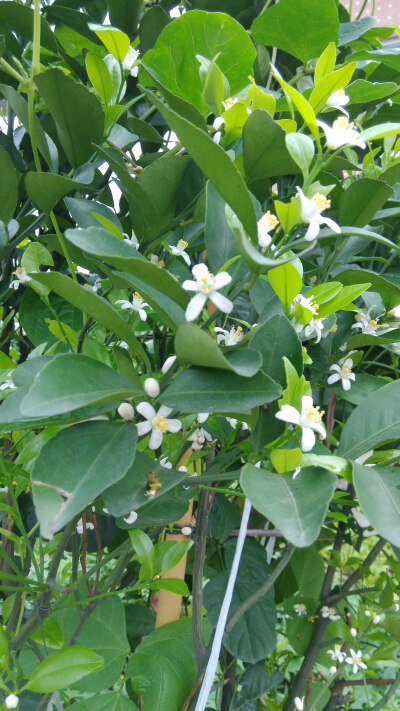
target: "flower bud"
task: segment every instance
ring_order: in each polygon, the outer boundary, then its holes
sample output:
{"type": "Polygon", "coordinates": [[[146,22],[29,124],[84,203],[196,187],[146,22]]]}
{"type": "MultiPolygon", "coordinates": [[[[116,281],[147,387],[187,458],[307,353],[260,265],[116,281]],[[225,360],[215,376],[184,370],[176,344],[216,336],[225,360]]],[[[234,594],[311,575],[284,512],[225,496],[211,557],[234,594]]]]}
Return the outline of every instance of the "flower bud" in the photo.
{"type": "Polygon", "coordinates": [[[163,374],[165,374],[174,363],[176,360],[176,355],[172,355],[166,359],[161,369],[163,374]]]}
{"type": "Polygon", "coordinates": [[[160,388],[158,383],[156,379],[151,377],[145,380],[144,385],[144,389],[146,393],[149,397],[156,398],[160,393],[160,388]]]}
{"type": "Polygon", "coordinates": [[[19,703],[19,699],[15,694],[11,694],[6,697],[5,702],[5,707],[8,709],[16,709],[19,703]]]}
{"type": "Polygon", "coordinates": [[[358,634],[356,629],[352,627],[350,630],[350,633],[353,638],[357,637],[357,633],[358,634]]]}
{"type": "Polygon", "coordinates": [[[378,624],[380,622],[380,618],[381,619],[379,614],[376,614],[373,618],[373,622],[374,624],[378,624]]]}
{"type": "Polygon", "coordinates": [[[332,675],[336,673],[337,671],[337,670],[336,666],[331,666],[329,670],[330,674],[332,674],[332,675]]]}
{"type": "Polygon", "coordinates": [[[130,403],[124,402],[118,407],[117,411],[118,413],[123,419],[131,421],[134,417],[135,411],[133,407],[130,403]]]}

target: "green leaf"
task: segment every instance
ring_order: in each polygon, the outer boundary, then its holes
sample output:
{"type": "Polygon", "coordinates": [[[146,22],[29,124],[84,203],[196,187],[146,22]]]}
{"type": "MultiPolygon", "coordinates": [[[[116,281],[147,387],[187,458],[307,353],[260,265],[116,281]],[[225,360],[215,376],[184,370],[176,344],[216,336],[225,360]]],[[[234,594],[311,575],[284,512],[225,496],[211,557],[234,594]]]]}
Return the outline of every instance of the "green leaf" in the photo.
{"type": "Polygon", "coordinates": [[[197,668],[192,649],[192,641],[191,618],[167,624],[154,631],[136,648],[126,668],[125,676],[131,679],[135,688],[135,679],[145,681],[145,688],[141,693],[145,705],[152,711],[177,711],[189,695],[195,683],[197,674],[197,668]]]}
{"type": "Polygon", "coordinates": [[[370,287],[370,283],[365,283],[363,284],[356,284],[353,286],[344,286],[340,291],[337,296],[321,305],[318,311],[318,317],[323,318],[343,308],[349,304],[366,290],[370,287]]]}
{"type": "Polygon", "coordinates": [[[35,242],[30,242],[23,253],[21,260],[21,265],[27,272],[39,272],[41,265],[54,265],[53,259],[50,253],[42,244],[35,242]]]}
{"type": "Polygon", "coordinates": [[[253,22],[251,30],[254,41],[259,44],[276,47],[296,57],[305,63],[309,60],[319,56],[329,43],[337,43],[339,24],[337,9],[334,0],[326,0],[322,3],[318,0],[280,0],[280,3],[268,9],[256,18],[253,22]]]}
{"type": "Polygon", "coordinates": [[[146,573],[145,578],[150,578],[153,576],[154,556],[154,547],[151,540],[144,532],[139,529],[129,529],[129,535],[133,548],[135,551],[135,556],[143,567],[145,565],[146,573]]]}
{"type": "Polygon", "coordinates": [[[114,28],[110,26],[102,25],[98,25],[93,23],[89,23],[89,27],[97,36],[102,42],[106,48],[115,58],[120,63],[122,63],[130,47],[130,39],[126,34],[117,28],[114,28]]]}
{"type": "Polygon", "coordinates": [[[93,501],[106,488],[123,477],[132,464],[135,454],[137,431],[133,424],[107,421],[88,421],[61,430],[44,445],[34,465],[32,475],[32,490],[36,513],[41,526],[41,532],[44,537],[50,538],[75,516],[93,501]]]}
{"type": "Polygon", "coordinates": [[[285,137],[286,146],[292,158],[300,168],[305,178],[308,174],[308,169],[313,159],[315,151],[314,144],[311,138],[303,134],[297,133],[288,133],[285,137]]]}
{"type": "Polygon", "coordinates": [[[209,63],[206,75],[202,94],[202,98],[205,105],[217,116],[221,114],[222,102],[224,95],[224,78],[222,73],[215,61],[209,63]]]}
{"type": "Polygon", "coordinates": [[[107,105],[110,103],[114,93],[114,91],[109,70],[103,59],[93,52],[89,52],[86,54],[85,61],[86,69],[91,82],[101,100],[107,105]]]}
{"type": "Polygon", "coordinates": [[[364,399],[363,403],[352,411],[343,428],[337,453],[339,456],[353,460],[368,451],[385,442],[389,442],[398,439],[400,422],[400,381],[395,381],[384,386],[364,399]]]}
{"type": "Polygon", "coordinates": [[[377,140],[390,135],[396,135],[400,133],[400,123],[391,123],[387,122],[389,123],[382,124],[368,128],[362,131],[359,136],[359,139],[368,142],[368,141],[377,140]]]}
{"type": "Polygon", "coordinates": [[[326,515],[329,503],[332,497],[337,479],[334,474],[320,469],[311,468],[303,469],[297,478],[293,480],[291,474],[274,474],[268,471],[257,468],[250,464],[246,464],[242,469],[241,480],[241,486],[254,507],[271,521],[282,533],[289,542],[300,548],[307,547],[317,539],[326,515]]]}
{"type": "Polygon", "coordinates": [[[60,142],[72,166],[76,168],[90,158],[94,151],[93,143],[100,143],[103,137],[104,117],[100,102],[86,87],[76,82],[72,77],[68,76],[58,69],[50,69],[35,76],[35,82],[40,94],[46,103],[55,121],[60,142]]]}
{"type": "Polygon", "coordinates": [[[231,230],[229,228],[225,213],[225,202],[217,190],[211,182],[207,180],[206,191],[206,207],[205,230],[204,236],[207,253],[207,261],[211,269],[214,273],[218,272],[230,259],[237,255],[235,240],[231,230]]]}
{"type": "Polygon", "coordinates": [[[192,367],[177,376],[171,385],[160,395],[159,400],[167,406],[188,412],[231,412],[249,414],[252,408],[272,401],[281,395],[281,387],[266,375],[260,373],[250,378],[244,378],[223,370],[192,367]]]}
{"type": "Polygon", "coordinates": [[[274,77],[283,89],[288,99],[289,104],[292,103],[295,108],[300,114],[317,143],[319,144],[320,142],[318,127],[316,121],[315,113],[310,103],[305,99],[303,95],[288,83],[286,83],[280,75],[275,70],[274,77]]]}
{"type": "Polygon", "coordinates": [[[152,590],[166,590],[173,593],[185,597],[189,597],[190,593],[189,589],[185,581],[177,578],[162,578],[152,583],[148,584],[148,588],[152,590]]]}
{"type": "Polygon", "coordinates": [[[346,88],[346,94],[349,96],[351,104],[371,102],[379,101],[381,99],[390,96],[398,91],[398,85],[394,82],[386,82],[382,83],[374,82],[370,82],[363,79],[358,79],[346,88]]]}
{"type": "MultiPolygon", "coordinates": [[[[215,59],[216,64],[229,83],[232,97],[248,85],[248,77],[251,73],[256,54],[254,46],[244,28],[235,20],[225,13],[216,12],[208,13],[196,9],[177,18],[162,30],[153,49],[147,52],[142,59],[144,66],[154,70],[162,84],[172,93],[193,104],[199,111],[208,113],[203,96],[203,86],[199,71],[199,64],[195,55],[200,55],[209,60],[215,59]]],[[[142,83],[144,78],[142,71],[139,78],[142,83]]]]}
{"type": "Polygon", "coordinates": [[[31,639],[40,644],[44,641],[46,645],[52,648],[60,648],[64,646],[64,636],[60,626],[53,617],[48,617],[43,622],[39,628],[30,636],[31,639]]]}
{"type": "Polygon", "coordinates": [[[214,339],[197,325],[189,322],[184,322],[179,326],[175,338],[175,352],[181,365],[193,365],[226,370],[234,372],[239,376],[252,377],[258,372],[261,364],[261,358],[255,350],[243,349],[222,352],[214,339]]]}
{"type": "Polygon", "coordinates": [[[295,575],[298,586],[299,592],[302,597],[318,601],[320,596],[323,581],[325,573],[325,566],[323,557],[319,553],[315,545],[305,549],[296,550],[290,561],[291,566],[295,575]]]}
{"type": "Polygon", "coordinates": [[[37,281],[56,293],[75,307],[108,328],[111,331],[126,342],[137,355],[148,365],[149,363],[148,357],[140,342],[135,336],[131,328],[115,307],[111,305],[108,301],[90,290],[74,282],[72,279],[61,273],[53,272],[48,272],[35,275],[35,281],[37,281]]]}
{"type": "Polygon", "coordinates": [[[351,62],[343,67],[334,71],[324,77],[313,89],[309,98],[309,102],[317,115],[326,104],[326,102],[330,95],[340,89],[347,86],[352,77],[357,66],[357,62],[351,62]]]}
{"type": "Polygon", "coordinates": [[[161,6],[154,5],[149,7],[145,13],[142,16],[139,29],[140,45],[140,50],[143,56],[148,50],[153,48],[156,43],[158,37],[166,25],[171,21],[171,17],[169,15],[161,6]]]}
{"type": "Polygon", "coordinates": [[[8,669],[9,662],[8,643],[8,639],[6,634],[2,626],[0,628],[0,670],[4,670],[8,669]]]}
{"type": "Polygon", "coordinates": [[[286,472],[292,472],[299,466],[302,456],[302,452],[300,448],[295,448],[293,449],[273,449],[270,453],[270,459],[273,466],[279,475],[286,472]]]}
{"type": "Polygon", "coordinates": [[[103,218],[107,219],[108,225],[111,221],[118,231],[118,234],[122,236],[123,228],[118,218],[115,213],[111,208],[104,204],[94,200],[67,197],[64,201],[71,216],[80,228],[99,227],[99,223],[104,226],[101,220],[103,218]]]}
{"type": "Polygon", "coordinates": [[[143,392],[137,389],[134,385],[107,366],[98,361],[81,354],[60,354],[44,366],[42,370],[38,373],[21,405],[21,411],[25,416],[34,417],[46,417],[69,412],[95,403],[104,404],[105,412],[110,406],[110,402],[142,396],[143,392]]]}
{"type": "Polygon", "coordinates": [[[316,86],[325,76],[334,70],[336,62],[336,46],[334,42],[330,42],[319,58],[316,64],[314,72],[314,85],[316,86]]]}
{"type": "Polygon", "coordinates": [[[108,5],[111,24],[125,32],[129,37],[133,37],[138,25],[142,8],[143,0],[109,0],[108,5]]]}
{"type": "Polygon", "coordinates": [[[356,492],[361,508],[372,525],[381,536],[397,547],[400,547],[400,501],[399,478],[396,468],[388,467],[367,467],[353,462],[353,479],[356,492]]]}
{"type": "Polygon", "coordinates": [[[372,16],[370,17],[365,17],[361,19],[350,22],[340,23],[338,38],[338,46],[346,45],[361,37],[366,32],[373,27],[376,22],[376,18],[372,16]]]}
{"type": "Polygon", "coordinates": [[[102,668],[104,664],[104,659],[87,647],[77,646],[66,647],[51,654],[38,664],[28,682],[27,688],[32,691],[43,694],[48,693],[71,686],[78,680],[102,668]]]}
{"type": "MultiPolygon", "coordinates": [[[[372,292],[378,292],[381,296],[387,310],[392,309],[400,303],[400,287],[379,274],[367,269],[349,269],[336,275],[344,285],[352,285],[359,282],[360,279],[370,283],[372,292]]],[[[354,300],[354,296],[349,300],[354,300]]]]}
{"type": "Polygon", "coordinates": [[[257,227],[254,206],[250,194],[240,173],[230,158],[222,147],[218,145],[203,131],[172,110],[151,92],[145,90],[149,98],[176,133],[196,163],[214,185],[220,194],[235,211],[251,238],[257,240],[257,227]]]}
{"type": "Polygon", "coordinates": [[[303,360],[301,343],[290,321],[283,314],[276,314],[260,326],[250,340],[250,347],[260,352],[262,359],[262,363],[261,368],[264,373],[284,387],[286,383],[286,379],[283,356],[287,357],[301,376],[303,369],[303,360]]]}
{"type": "Polygon", "coordinates": [[[271,285],[275,292],[278,296],[285,310],[287,310],[290,306],[293,300],[299,293],[302,287],[302,276],[298,268],[294,262],[290,262],[270,270],[268,274],[268,278],[271,285]]]}
{"type": "Polygon", "coordinates": [[[393,191],[392,187],[382,181],[369,178],[362,178],[354,182],[343,192],[339,202],[339,222],[343,224],[363,227],[371,221],[375,215],[392,195],[393,191]]]}
{"type": "MultiPolygon", "coordinates": [[[[32,41],[32,33],[34,12],[31,7],[17,3],[12,0],[3,0],[0,4],[0,26],[3,32],[8,31],[15,32],[29,42],[32,41]]],[[[57,46],[52,32],[48,24],[42,16],[40,19],[40,30],[41,44],[48,50],[53,53],[57,54],[57,46]]]]}
{"type": "Polygon", "coordinates": [[[71,711],[137,711],[137,705],[127,697],[121,692],[109,692],[104,694],[100,694],[96,696],[90,696],[90,699],[85,700],[75,703],[70,706],[71,711]]]}
{"type": "MultiPolygon", "coordinates": [[[[289,152],[285,142],[285,132],[272,118],[266,111],[257,108],[249,117],[243,129],[243,156],[245,173],[248,179],[253,182],[263,180],[271,176],[297,173],[298,169],[289,152]]],[[[235,208],[232,204],[231,206],[240,217],[235,208]]]]}
{"type": "Polygon", "coordinates": [[[42,173],[28,172],[25,176],[25,187],[28,195],[42,212],[49,213],[60,199],[69,193],[78,190],[83,184],[72,179],[51,173],[42,173]]]}
{"type": "Polygon", "coordinates": [[[18,190],[19,176],[12,160],[8,152],[0,145],[0,219],[3,223],[8,224],[14,214],[18,199],[18,190]]]}
{"type": "MultiPolygon", "coordinates": [[[[276,611],[274,601],[274,591],[272,587],[268,593],[255,603],[238,621],[231,631],[225,636],[224,647],[231,655],[247,663],[254,664],[269,655],[276,646],[276,635],[275,631],[276,617],[276,611]]],[[[230,618],[234,614],[238,607],[266,582],[271,573],[264,551],[261,545],[253,541],[246,541],[242,554],[238,575],[229,611],[230,618]]],[[[229,569],[213,577],[207,584],[204,590],[204,604],[207,610],[207,616],[211,623],[216,627],[229,575],[229,569]]],[[[233,551],[231,540],[224,547],[226,562],[228,569],[231,563],[233,551]]]]}

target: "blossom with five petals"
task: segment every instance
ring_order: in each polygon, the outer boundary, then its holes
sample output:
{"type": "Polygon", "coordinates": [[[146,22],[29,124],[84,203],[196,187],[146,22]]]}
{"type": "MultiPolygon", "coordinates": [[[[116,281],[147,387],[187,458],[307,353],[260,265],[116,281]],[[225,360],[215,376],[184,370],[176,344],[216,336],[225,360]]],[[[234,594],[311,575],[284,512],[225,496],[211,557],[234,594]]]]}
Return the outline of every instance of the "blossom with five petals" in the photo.
{"type": "Polygon", "coordinates": [[[367,145],[363,140],[359,139],[359,132],[354,127],[354,123],[349,121],[347,117],[343,116],[335,120],[331,126],[318,120],[317,123],[323,130],[325,134],[327,147],[334,150],[346,145],[354,145],[364,149],[367,145]]]}
{"type": "Polygon", "coordinates": [[[346,657],[345,662],[353,666],[352,671],[353,673],[357,673],[359,668],[366,670],[367,666],[362,660],[362,654],[360,650],[356,652],[352,649],[350,649],[350,657],[346,657]]]}
{"type": "Polygon", "coordinates": [[[180,420],[176,419],[169,419],[168,416],[173,410],[165,406],[161,406],[157,413],[153,407],[147,402],[143,401],[137,405],[136,409],[146,420],[137,424],[137,428],[139,436],[151,433],[149,444],[149,448],[154,450],[160,448],[165,433],[169,432],[175,433],[180,430],[182,425],[180,420]]]}
{"type": "Polygon", "coordinates": [[[331,108],[335,108],[343,113],[348,117],[348,112],[342,107],[347,105],[350,100],[349,96],[346,95],[344,89],[339,89],[331,94],[326,101],[326,106],[331,108]]]}
{"type": "Polygon", "coordinates": [[[184,241],[185,240],[180,239],[177,244],[176,246],[172,245],[169,245],[171,252],[173,256],[181,256],[184,260],[189,267],[190,265],[190,261],[191,261],[189,256],[185,250],[188,245],[188,242],[184,241]]]}
{"type": "Polygon", "coordinates": [[[341,645],[335,643],[333,651],[332,649],[331,649],[326,652],[331,656],[331,659],[337,661],[341,664],[345,659],[346,658],[346,654],[345,653],[341,651],[341,645]]]}
{"type": "Polygon", "coordinates": [[[326,436],[326,431],[324,426],[321,421],[324,411],[320,410],[319,406],[315,407],[311,396],[302,396],[301,412],[291,405],[285,404],[281,407],[280,411],[276,413],[275,417],[284,421],[290,423],[300,426],[302,430],[301,443],[301,447],[303,451],[310,451],[314,446],[316,440],[314,430],[320,434],[324,439],[326,436]]]}
{"type": "Polygon", "coordinates": [[[366,311],[367,310],[362,310],[358,312],[355,318],[356,322],[350,328],[359,329],[361,333],[369,335],[377,335],[377,332],[380,327],[378,321],[380,317],[375,318],[371,318],[370,311],[375,307],[372,307],[366,311]]]}
{"type": "Polygon", "coordinates": [[[217,334],[217,344],[224,342],[225,346],[231,346],[235,345],[241,341],[243,337],[243,330],[241,326],[235,327],[233,324],[229,332],[224,329],[217,326],[214,330],[217,334]]]}
{"type": "Polygon", "coordinates": [[[233,307],[233,303],[227,298],[218,292],[220,289],[228,285],[232,279],[228,272],[221,272],[215,276],[211,273],[205,264],[201,263],[192,267],[192,273],[195,280],[185,280],[182,285],[185,290],[190,291],[197,291],[196,295],[192,298],[187,307],[186,312],[186,320],[191,321],[195,320],[201,312],[207,300],[210,299],[218,309],[225,313],[230,313],[233,307]]]}
{"type": "Polygon", "coordinates": [[[351,381],[355,381],[355,375],[352,371],[353,361],[351,358],[341,359],[338,364],[333,364],[329,369],[335,371],[335,373],[328,377],[327,382],[330,385],[341,380],[343,389],[346,391],[350,390],[351,386],[351,381]]]}
{"type": "Polygon", "coordinates": [[[305,239],[308,241],[312,241],[319,235],[320,225],[324,224],[331,228],[334,232],[339,233],[341,231],[339,226],[336,222],[329,218],[322,216],[323,211],[331,206],[330,200],[320,193],[315,193],[311,199],[305,196],[301,188],[297,186],[297,193],[300,199],[301,207],[301,219],[309,225],[308,229],[305,235],[305,239]]]}
{"type": "Polygon", "coordinates": [[[132,301],[126,300],[118,300],[114,303],[121,305],[121,309],[126,310],[132,310],[138,312],[139,316],[142,321],[146,321],[147,317],[146,311],[143,308],[148,306],[138,292],[134,292],[132,295],[132,301]]]}
{"type": "Polygon", "coordinates": [[[192,449],[196,451],[201,450],[204,444],[208,441],[212,441],[212,437],[207,431],[202,428],[197,428],[188,439],[192,444],[191,445],[192,449]]]}

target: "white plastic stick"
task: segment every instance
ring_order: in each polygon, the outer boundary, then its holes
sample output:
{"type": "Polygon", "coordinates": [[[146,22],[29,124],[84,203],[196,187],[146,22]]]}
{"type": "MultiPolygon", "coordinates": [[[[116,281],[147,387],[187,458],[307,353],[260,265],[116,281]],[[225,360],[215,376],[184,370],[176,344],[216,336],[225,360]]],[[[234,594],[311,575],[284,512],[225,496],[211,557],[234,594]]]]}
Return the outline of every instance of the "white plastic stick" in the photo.
{"type": "Polygon", "coordinates": [[[195,711],[204,711],[212,685],[217,667],[224,633],[237,575],[241,556],[247,530],[251,509],[251,504],[246,497],[243,511],[242,518],[233,561],[224,598],[221,609],[212,646],[211,652],[197,702],[195,711]]]}

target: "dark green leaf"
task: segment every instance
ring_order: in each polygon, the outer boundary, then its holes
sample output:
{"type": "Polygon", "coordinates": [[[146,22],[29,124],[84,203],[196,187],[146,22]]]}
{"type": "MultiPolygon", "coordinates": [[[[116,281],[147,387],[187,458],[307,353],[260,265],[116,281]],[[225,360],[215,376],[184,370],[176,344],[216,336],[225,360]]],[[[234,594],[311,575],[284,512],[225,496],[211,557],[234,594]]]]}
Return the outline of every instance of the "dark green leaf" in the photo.
{"type": "Polygon", "coordinates": [[[143,0],[108,0],[109,13],[112,26],[117,27],[126,33],[131,38],[132,38],[139,22],[140,14],[143,4],[143,0]]]}
{"type": "Polygon", "coordinates": [[[139,29],[140,45],[140,50],[143,55],[154,47],[161,32],[170,22],[170,18],[166,12],[161,7],[156,5],[149,8],[148,10],[143,16],[141,20],[139,29]]]}
{"type": "Polygon", "coordinates": [[[27,688],[32,691],[43,694],[51,692],[71,686],[78,680],[102,668],[104,664],[104,659],[89,648],[76,645],[64,648],[56,651],[39,663],[28,682],[27,688]]]}
{"type": "Polygon", "coordinates": [[[123,231],[122,225],[112,209],[106,205],[94,200],[89,200],[67,197],[64,201],[73,219],[79,227],[83,228],[94,227],[99,227],[101,223],[98,217],[105,218],[113,223],[121,235],[123,231]]]}
{"type": "Polygon", "coordinates": [[[234,372],[239,376],[252,377],[258,372],[262,361],[256,350],[242,349],[222,352],[214,339],[194,323],[184,322],[179,326],[175,338],[175,352],[181,365],[192,365],[222,369],[234,372]]]}
{"type": "Polygon", "coordinates": [[[7,224],[13,216],[18,200],[18,190],[19,176],[16,170],[13,162],[8,152],[0,145],[0,219],[3,223],[7,224]]]}
{"type": "Polygon", "coordinates": [[[266,111],[257,108],[249,117],[243,129],[243,152],[245,173],[250,181],[260,181],[272,176],[291,174],[299,172],[299,168],[290,155],[285,142],[285,132],[272,118],[266,111]]]}
{"type": "Polygon", "coordinates": [[[336,275],[339,280],[345,285],[350,285],[359,283],[363,281],[371,284],[370,290],[380,294],[385,305],[388,310],[397,306],[400,302],[400,287],[386,279],[382,276],[366,269],[349,269],[336,275]]]}
{"type": "Polygon", "coordinates": [[[25,185],[28,195],[42,212],[49,213],[60,199],[70,192],[76,191],[82,184],[64,176],[48,173],[42,173],[28,172],[25,177],[25,185]]]}
{"type": "MultiPolygon", "coordinates": [[[[3,32],[8,30],[16,33],[29,42],[32,41],[33,19],[34,14],[32,8],[26,5],[17,3],[12,0],[3,0],[0,4],[0,26],[3,32]]],[[[40,23],[41,42],[43,46],[51,52],[57,54],[57,46],[52,32],[46,20],[42,17],[40,23]]]]}
{"type": "Polygon", "coordinates": [[[340,23],[338,37],[338,46],[346,45],[357,39],[370,29],[371,29],[376,22],[376,17],[364,17],[364,18],[350,22],[340,23]]]}
{"type": "Polygon", "coordinates": [[[395,546],[400,546],[400,483],[397,467],[369,467],[353,462],[353,479],[356,492],[361,508],[372,525],[382,537],[386,539],[395,546]]]}
{"type": "Polygon", "coordinates": [[[370,222],[378,210],[380,210],[393,193],[393,189],[387,184],[382,181],[368,178],[363,178],[352,183],[343,193],[339,202],[339,222],[346,225],[353,225],[359,227],[363,227],[370,222]]]}
{"type": "Polygon", "coordinates": [[[284,387],[286,384],[286,377],[285,370],[282,358],[286,356],[295,368],[300,376],[303,370],[303,359],[301,343],[294,328],[288,319],[284,316],[280,314],[276,314],[260,326],[250,340],[251,347],[260,353],[262,357],[262,363],[261,368],[263,372],[284,387]]]}
{"type": "Polygon", "coordinates": [[[75,703],[70,706],[71,711],[137,711],[137,707],[135,703],[121,693],[116,691],[89,697],[91,698],[75,703]]]}
{"type": "Polygon", "coordinates": [[[228,261],[237,254],[234,237],[228,226],[225,213],[225,202],[212,183],[208,180],[206,190],[206,210],[205,241],[207,252],[207,259],[210,266],[214,273],[218,272],[228,261]]]}

